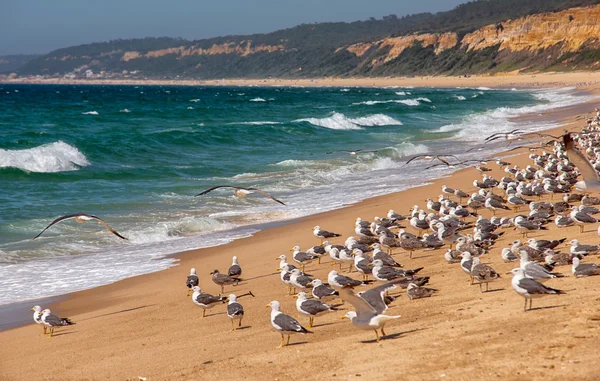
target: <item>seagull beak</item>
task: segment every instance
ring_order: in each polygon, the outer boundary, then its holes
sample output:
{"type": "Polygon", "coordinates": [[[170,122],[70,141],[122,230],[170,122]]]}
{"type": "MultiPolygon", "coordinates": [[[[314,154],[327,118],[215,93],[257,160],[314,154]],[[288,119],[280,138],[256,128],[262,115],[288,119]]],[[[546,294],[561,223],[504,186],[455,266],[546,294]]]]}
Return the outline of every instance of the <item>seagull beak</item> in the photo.
{"type": "Polygon", "coordinates": [[[229,302],[229,298],[225,298],[224,302],[229,302]]]}
{"type": "Polygon", "coordinates": [[[341,320],[345,320],[346,318],[346,316],[341,316],[341,320]]]}
{"type": "Polygon", "coordinates": [[[266,304],[265,307],[265,308],[269,308],[270,306],[270,304],[266,304]]]}
{"type": "Polygon", "coordinates": [[[513,274],[510,272],[506,272],[508,273],[504,273],[507,275],[513,274]]]}
{"type": "Polygon", "coordinates": [[[294,249],[292,248],[288,251],[294,251],[294,249]]]}
{"type": "Polygon", "coordinates": [[[276,258],[274,259],[276,260],[280,260],[280,258],[278,257],[276,258]]]}
{"type": "Polygon", "coordinates": [[[462,258],[462,255],[460,254],[456,257],[461,258],[462,258]]]}
{"type": "Polygon", "coordinates": [[[373,263],[369,263],[368,266],[369,267],[374,267],[374,264],[373,263]]]}
{"type": "Polygon", "coordinates": [[[276,271],[281,271],[282,269],[281,268],[277,268],[276,271]]]}
{"type": "Polygon", "coordinates": [[[30,311],[34,311],[34,308],[30,308],[30,311]]]}
{"type": "Polygon", "coordinates": [[[311,284],[310,282],[305,285],[308,287],[312,287],[312,282],[311,284]]]}
{"type": "Polygon", "coordinates": [[[297,299],[298,297],[298,295],[296,294],[292,296],[294,297],[292,298],[297,299]]]}

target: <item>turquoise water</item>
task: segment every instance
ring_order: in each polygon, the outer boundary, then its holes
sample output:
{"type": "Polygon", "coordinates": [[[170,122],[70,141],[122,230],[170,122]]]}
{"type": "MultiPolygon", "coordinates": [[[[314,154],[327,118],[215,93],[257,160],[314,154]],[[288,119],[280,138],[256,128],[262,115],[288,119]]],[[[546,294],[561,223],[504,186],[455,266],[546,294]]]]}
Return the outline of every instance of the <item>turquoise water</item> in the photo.
{"type": "MultiPolygon", "coordinates": [[[[580,102],[584,99],[570,89],[531,91],[476,89],[386,88],[309,88],[110,86],[0,85],[0,290],[0,304],[58,294],[109,283],[126,277],[156,271],[177,264],[165,255],[187,249],[217,245],[255,232],[261,223],[283,220],[334,209],[369,197],[401,190],[447,173],[444,169],[424,171],[425,162],[404,165],[407,156],[429,152],[461,152],[480,143],[487,134],[516,128],[510,117],[580,102]],[[30,240],[55,218],[80,211],[99,216],[130,240],[123,242],[96,223],[77,224],[72,220],[54,226],[34,241],[30,240]],[[234,198],[230,190],[219,190],[200,197],[193,196],[214,185],[235,185],[260,188],[287,203],[285,207],[255,193],[243,199],[234,198]],[[380,151],[355,156],[325,153],[341,149],[375,149],[380,151]]],[[[528,125],[521,128],[542,129],[548,125],[528,125]]],[[[501,144],[488,149],[500,150],[501,144]]]]}

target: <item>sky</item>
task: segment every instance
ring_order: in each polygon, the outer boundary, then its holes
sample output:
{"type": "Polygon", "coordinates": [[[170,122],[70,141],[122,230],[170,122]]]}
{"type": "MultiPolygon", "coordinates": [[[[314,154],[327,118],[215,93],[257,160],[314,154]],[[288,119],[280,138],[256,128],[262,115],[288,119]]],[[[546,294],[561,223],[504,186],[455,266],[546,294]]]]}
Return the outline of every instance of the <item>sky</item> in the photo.
{"type": "Polygon", "coordinates": [[[0,15],[0,55],[17,54],[43,54],[59,48],[95,42],[119,39],[168,36],[198,39],[235,34],[265,33],[305,23],[366,20],[370,17],[380,18],[390,14],[402,15],[424,12],[435,12],[449,10],[467,0],[241,0],[98,0],[94,1],[76,0],[3,0],[0,15]]]}

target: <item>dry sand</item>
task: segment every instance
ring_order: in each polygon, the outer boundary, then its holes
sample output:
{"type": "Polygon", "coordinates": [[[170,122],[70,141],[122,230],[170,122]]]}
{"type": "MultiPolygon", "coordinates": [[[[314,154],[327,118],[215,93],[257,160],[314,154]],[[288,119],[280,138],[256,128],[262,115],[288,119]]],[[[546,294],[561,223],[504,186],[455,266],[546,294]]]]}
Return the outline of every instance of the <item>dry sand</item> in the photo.
{"type": "MultiPolygon", "coordinates": [[[[293,336],[290,346],[276,350],[280,337],[269,323],[270,310],[264,306],[272,300],[280,300],[283,312],[298,318],[305,326],[309,319],[298,314],[275,270],[278,264],[275,258],[295,245],[307,248],[318,243],[311,231],[314,225],[343,234],[335,243],[352,234],[355,217],[371,220],[391,208],[404,215],[414,203],[423,206],[426,198],[439,196],[441,184],[473,192],[472,180],[482,177],[474,168],[468,168],[432,183],[402,192],[370,199],[342,209],[300,219],[286,225],[261,231],[252,237],[238,240],[224,246],[193,251],[178,255],[180,266],[69,295],[68,299],[50,306],[57,315],[71,317],[78,325],[59,329],[52,339],[39,336],[41,329],[35,324],[0,332],[0,380],[101,380],[137,380],[139,376],[152,380],[249,379],[300,379],[436,380],[496,379],[509,380],[592,380],[600,377],[597,365],[597,340],[600,334],[600,313],[598,309],[600,277],[576,279],[571,276],[549,281],[548,286],[565,290],[567,294],[534,300],[534,310],[523,313],[523,299],[511,289],[509,274],[489,286],[493,291],[481,294],[478,286],[472,286],[458,264],[450,265],[443,260],[444,250],[417,252],[412,261],[401,251],[394,257],[408,268],[424,266],[423,274],[431,276],[430,285],[440,291],[432,298],[410,301],[402,291],[388,314],[403,316],[386,326],[387,337],[377,344],[372,331],[361,331],[339,318],[344,313],[334,313],[317,318],[313,335],[293,336]],[[215,294],[220,290],[210,279],[209,273],[216,268],[226,271],[234,254],[239,257],[246,281],[239,285],[226,287],[226,293],[242,294],[250,290],[257,296],[239,299],[245,308],[244,328],[233,333],[224,306],[217,306],[201,319],[201,311],[186,295],[185,279],[191,267],[197,268],[203,290],[215,294]]],[[[584,243],[598,243],[597,226],[590,226],[585,233],[579,235],[578,228],[558,229],[551,223],[548,231],[529,235],[538,238],[577,238],[584,243]]],[[[500,250],[521,236],[510,228],[483,260],[502,274],[517,266],[501,262],[500,250]]],[[[582,126],[582,120],[574,122],[577,115],[593,110],[598,102],[546,114],[546,118],[563,121],[571,126],[582,126]]],[[[324,280],[331,268],[327,259],[320,265],[310,264],[307,271],[324,280]]],[[[527,153],[509,158],[515,164],[524,165],[529,162],[527,153]]],[[[491,162],[492,176],[499,179],[505,174],[491,162]]],[[[558,271],[570,276],[570,267],[560,267],[558,271]]],[[[582,91],[598,91],[597,86],[587,86],[582,91]]],[[[488,218],[492,212],[483,210],[481,214],[488,218]]],[[[585,262],[600,262],[595,256],[585,262]]],[[[356,272],[349,275],[359,278],[356,272]]]]}

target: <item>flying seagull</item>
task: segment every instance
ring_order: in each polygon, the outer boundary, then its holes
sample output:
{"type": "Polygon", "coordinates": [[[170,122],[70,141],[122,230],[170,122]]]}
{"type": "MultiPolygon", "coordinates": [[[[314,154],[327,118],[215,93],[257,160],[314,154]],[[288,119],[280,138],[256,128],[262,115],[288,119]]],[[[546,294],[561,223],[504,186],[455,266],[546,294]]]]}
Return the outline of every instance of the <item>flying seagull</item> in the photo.
{"type": "Polygon", "coordinates": [[[97,216],[80,213],[75,213],[77,214],[68,215],[57,218],[53,221],[36,236],[32,239],[34,240],[40,236],[49,228],[53,225],[64,220],[73,218],[76,222],[80,223],[84,223],[91,220],[96,220],[106,227],[109,231],[118,237],[122,239],[127,240],[127,238],[123,236],[113,229],[105,222],[97,216]]]}
{"type": "Polygon", "coordinates": [[[221,188],[232,188],[235,196],[239,198],[244,198],[249,194],[255,192],[262,194],[266,197],[271,199],[280,204],[285,205],[283,202],[275,198],[269,194],[259,189],[255,188],[247,188],[239,187],[224,185],[219,185],[221,186],[216,186],[208,189],[196,195],[196,196],[200,196],[208,193],[214,190],[221,188]]]}
{"type": "Polygon", "coordinates": [[[438,155],[433,155],[421,154],[423,155],[418,155],[414,156],[408,160],[405,164],[408,164],[413,161],[419,158],[423,158],[423,159],[432,161],[435,159],[449,166],[451,164],[447,161],[442,158],[447,158],[449,157],[454,158],[459,161],[461,160],[456,156],[454,155],[444,155],[446,154],[438,155]]]}
{"type": "Polygon", "coordinates": [[[575,186],[578,190],[593,191],[600,191],[600,177],[588,159],[576,148],[573,140],[570,134],[564,134],[563,140],[569,160],[575,165],[581,174],[583,180],[576,183],[575,186]]]}
{"type": "Polygon", "coordinates": [[[377,152],[380,150],[372,150],[359,149],[355,150],[339,150],[328,152],[325,153],[328,154],[332,154],[336,153],[341,152],[349,153],[351,156],[355,156],[357,153],[362,152],[377,152]]]}

